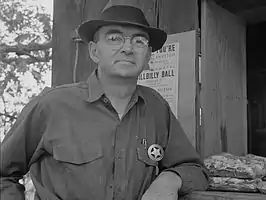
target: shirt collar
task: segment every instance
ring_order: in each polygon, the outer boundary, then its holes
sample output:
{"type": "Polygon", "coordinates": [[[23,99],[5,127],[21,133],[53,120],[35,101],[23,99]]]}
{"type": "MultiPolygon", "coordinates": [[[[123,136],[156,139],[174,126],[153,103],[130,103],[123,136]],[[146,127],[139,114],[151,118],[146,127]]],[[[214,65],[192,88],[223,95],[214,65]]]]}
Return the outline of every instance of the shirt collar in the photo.
{"type": "Polygon", "coordinates": [[[97,77],[97,70],[98,69],[94,70],[88,78],[87,80],[88,88],[88,92],[89,96],[87,101],[89,102],[93,102],[99,99],[104,93],[104,92],[101,86],[99,79],[97,77]]]}
{"type": "MultiPolygon", "coordinates": [[[[87,101],[91,103],[98,100],[104,95],[104,91],[103,90],[100,82],[97,76],[97,69],[95,69],[88,78],[87,80],[88,88],[88,92],[89,96],[87,100],[87,101]]],[[[144,101],[145,103],[145,98],[144,94],[139,85],[137,85],[136,90],[133,95],[132,100],[135,99],[136,101],[140,99],[144,101]]]]}

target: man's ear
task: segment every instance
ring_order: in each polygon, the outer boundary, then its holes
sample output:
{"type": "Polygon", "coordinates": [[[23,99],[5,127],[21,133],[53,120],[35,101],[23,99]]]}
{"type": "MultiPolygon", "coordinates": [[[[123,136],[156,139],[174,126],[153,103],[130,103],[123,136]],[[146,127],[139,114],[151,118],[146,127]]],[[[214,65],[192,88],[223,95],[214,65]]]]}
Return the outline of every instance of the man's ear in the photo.
{"type": "Polygon", "coordinates": [[[99,61],[98,55],[98,51],[97,44],[95,42],[91,41],[90,41],[88,45],[88,49],[90,57],[93,61],[93,63],[94,61],[97,65],[99,61]]]}
{"type": "Polygon", "coordinates": [[[152,47],[149,46],[148,55],[148,60],[150,61],[152,53],[152,47]]]}
{"type": "Polygon", "coordinates": [[[147,53],[147,61],[146,65],[143,70],[150,70],[150,67],[149,62],[151,58],[152,53],[152,49],[150,46],[147,53]]]}
{"type": "Polygon", "coordinates": [[[149,47],[147,54],[147,58],[148,62],[150,61],[152,53],[152,47],[149,47]]]}

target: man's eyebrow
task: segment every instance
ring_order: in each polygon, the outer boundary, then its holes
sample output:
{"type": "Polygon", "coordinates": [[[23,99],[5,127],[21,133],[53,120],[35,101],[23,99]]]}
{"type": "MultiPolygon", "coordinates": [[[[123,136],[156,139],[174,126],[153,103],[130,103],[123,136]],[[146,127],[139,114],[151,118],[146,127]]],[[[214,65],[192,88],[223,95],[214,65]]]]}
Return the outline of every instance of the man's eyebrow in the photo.
{"type": "Polygon", "coordinates": [[[145,37],[147,39],[149,39],[149,35],[145,33],[138,33],[131,35],[134,37],[138,36],[145,37]]]}

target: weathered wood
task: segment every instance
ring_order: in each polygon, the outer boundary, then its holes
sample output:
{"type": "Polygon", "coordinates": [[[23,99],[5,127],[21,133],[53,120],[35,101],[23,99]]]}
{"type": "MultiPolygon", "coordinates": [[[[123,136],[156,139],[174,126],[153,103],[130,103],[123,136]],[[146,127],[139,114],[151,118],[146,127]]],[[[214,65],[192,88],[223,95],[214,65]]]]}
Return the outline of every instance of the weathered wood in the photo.
{"type": "Polygon", "coordinates": [[[247,121],[246,72],[245,24],[234,15],[214,3],[210,0],[204,0],[202,3],[202,74],[202,83],[201,100],[203,111],[203,120],[202,155],[206,156],[224,151],[237,155],[244,155],[247,151],[247,121]]]}
{"type": "Polygon", "coordinates": [[[214,0],[216,3],[220,5],[224,8],[235,14],[244,19],[248,23],[256,24],[257,23],[264,22],[266,19],[266,4],[265,0],[244,0],[246,1],[240,0],[214,0]]]}
{"type": "Polygon", "coordinates": [[[244,193],[226,192],[219,192],[207,191],[203,191],[201,192],[194,192],[184,197],[180,198],[182,200],[264,200],[266,199],[266,195],[255,193],[244,193]]]}
{"type": "Polygon", "coordinates": [[[160,1],[160,8],[159,19],[160,27],[167,31],[169,33],[177,33],[194,30],[197,28],[198,11],[197,13],[198,7],[197,0],[185,0],[187,1],[181,0],[162,0],[164,1],[160,1]]]}
{"type": "MultiPolygon", "coordinates": [[[[52,43],[53,48],[52,57],[52,85],[59,85],[73,82],[72,81],[72,76],[75,57],[75,44],[72,39],[73,33],[76,27],[81,21],[81,17],[79,12],[78,5],[72,0],[56,0],[54,2],[53,35],[53,39],[52,43]]],[[[83,4],[84,0],[79,1],[83,4]]]]}
{"type": "MultiPolygon", "coordinates": [[[[89,75],[96,67],[95,63],[90,59],[88,52],[88,47],[86,43],[80,43],[79,48],[78,64],[77,73],[77,81],[81,81],[86,80],[89,75]]],[[[104,8],[108,2],[108,0],[81,0],[85,2],[82,8],[84,10],[82,15],[80,24],[75,25],[77,26],[86,21],[89,20],[98,18],[101,12],[104,8]]]]}

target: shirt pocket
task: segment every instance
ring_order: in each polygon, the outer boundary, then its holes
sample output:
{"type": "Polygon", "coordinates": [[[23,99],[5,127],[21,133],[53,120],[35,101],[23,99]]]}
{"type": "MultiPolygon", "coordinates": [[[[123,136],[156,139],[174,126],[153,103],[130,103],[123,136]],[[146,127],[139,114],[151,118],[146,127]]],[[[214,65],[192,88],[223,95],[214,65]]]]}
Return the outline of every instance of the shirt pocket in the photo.
{"type": "Polygon", "coordinates": [[[87,163],[91,163],[103,157],[103,154],[102,149],[100,144],[92,142],[85,142],[87,143],[82,143],[77,145],[71,144],[60,144],[53,147],[53,156],[55,160],[72,164],[79,165],[85,164],[87,163]]]}
{"type": "Polygon", "coordinates": [[[158,164],[159,163],[149,158],[148,153],[146,148],[142,147],[137,147],[136,152],[137,150],[137,165],[135,165],[139,167],[135,167],[136,171],[136,173],[134,177],[136,178],[136,183],[142,182],[142,188],[143,192],[139,193],[142,194],[144,194],[143,193],[157,176],[159,171],[158,164]]]}

